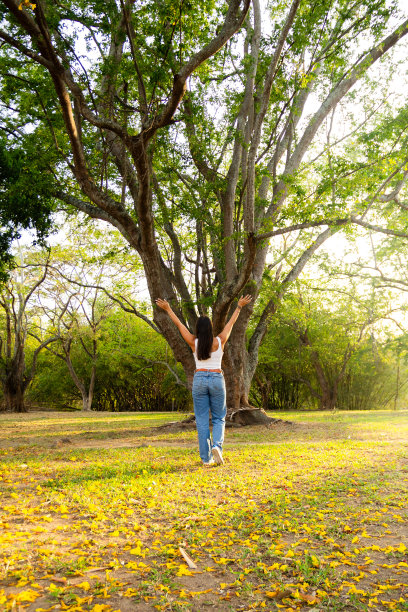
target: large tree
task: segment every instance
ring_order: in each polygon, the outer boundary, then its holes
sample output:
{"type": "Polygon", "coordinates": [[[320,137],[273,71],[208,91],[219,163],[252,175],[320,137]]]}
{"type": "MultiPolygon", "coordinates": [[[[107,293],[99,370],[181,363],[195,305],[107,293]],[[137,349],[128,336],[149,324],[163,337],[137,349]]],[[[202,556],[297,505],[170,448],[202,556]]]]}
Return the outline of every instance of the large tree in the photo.
{"type": "MultiPolygon", "coordinates": [[[[366,213],[378,202],[401,189],[406,176],[403,148],[396,166],[383,163],[388,152],[372,151],[373,164],[354,159],[353,167],[332,156],[331,129],[322,155],[309,155],[321,137],[322,129],[347,99],[351,109],[361,103],[354,86],[408,33],[408,22],[393,4],[382,0],[350,2],[343,0],[272,2],[262,14],[259,0],[231,0],[224,2],[152,0],[144,3],[131,0],[84,1],[2,0],[2,58],[4,117],[11,148],[22,130],[38,137],[39,149],[55,148],[55,197],[77,210],[116,227],[141,257],[152,303],[159,297],[168,298],[192,330],[198,313],[211,313],[216,333],[222,328],[237,297],[243,290],[257,297],[265,277],[270,239],[292,231],[323,226],[298,240],[297,254],[290,267],[272,281],[273,289],[247,343],[246,335],[252,307],[242,312],[227,346],[224,361],[230,415],[248,406],[248,393],[257,362],[259,347],[282,295],[323,242],[350,221],[367,225],[366,213]],[[341,178],[364,179],[352,198],[341,191],[341,178]],[[305,190],[319,174],[323,178],[309,196],[305,190]]],[[[192,354],[165,313],[154,309],[154,321],[191,381],[194,368],[192,354]]],[[[366,117],[375,112],[366,104],[366,117]]],[[[283,251],[274,263],[287,257],[283,251]]]]}

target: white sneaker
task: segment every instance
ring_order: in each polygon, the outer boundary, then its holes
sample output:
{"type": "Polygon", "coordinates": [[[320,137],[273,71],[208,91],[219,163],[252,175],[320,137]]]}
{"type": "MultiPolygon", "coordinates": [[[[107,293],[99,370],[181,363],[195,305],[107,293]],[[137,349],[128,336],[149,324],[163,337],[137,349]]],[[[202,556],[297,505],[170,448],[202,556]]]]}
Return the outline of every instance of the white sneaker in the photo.
{"type": "Polygon", "coordinates": [[[211,466],[215,465],[215,463],[214,459],[210,459],[210,461],[208,462],[203,462],[203,467],[211,467],[211,466]]]}
{"type": "Polygon", "coordinates": [[[221,450],[219,447],[216,446],[212,448],[212,452],[214,459],[214,460],[217,465],[221,465],[225,463],[224,462],[221,450]]]}

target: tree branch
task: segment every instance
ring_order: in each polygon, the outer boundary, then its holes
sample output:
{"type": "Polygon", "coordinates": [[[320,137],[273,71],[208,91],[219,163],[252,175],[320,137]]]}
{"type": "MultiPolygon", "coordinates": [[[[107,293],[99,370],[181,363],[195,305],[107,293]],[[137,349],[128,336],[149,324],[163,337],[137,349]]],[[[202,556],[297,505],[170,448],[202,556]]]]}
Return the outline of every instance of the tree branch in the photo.
{"type": "Polygon", "coordinates": [[[0,28],[0,38],[32,60],[42,65],[49,70],[53,67],[52,63],[45,59],[40,55],[36,54],[24,45],[9,35],[0,28]]]}
{"type": "Polygon", "coordinates": [[[229,0],[229,6],[222,26],[218,34],[186,63],[174,77],[173,86],[172,91],[166,104],[160,115],[153,121],[151,125],[143,130],[141,134],[145,143],[149,140],[159,128],[169,124],[183,97],[186,89],[186,82],[188,77],[202,64],[221,49],[230,38],[235,34],[242,24],[245,18],[250,5],[250,0],[229,0]],[[241,2],[243,6],[240,12],[241,2]]]}
{"type": "Polygon", "coordinates": [[[170,365],[165,361],[159,360],[151,360],[147,358],[137,354],[137,358],[142,360],[151,365],[153,365],[157,364],[166,366],[167,368],[174,377],[178,385],[179,385],[187,389],[189,389],[188,384],[185,382],[181,380],[176,371],[172,369],[170,365]]]}
{"type": "Polygon", "coordinates": [[[158,327],[145,315],[138,311],[134,305],[129,302],[125,296],[121,296],[118,298],[114,296],[104,287],[100,285],[89,284],[80,282],[70,278],[65,275],[59,270],[52,266],[49,266],[57,271],[59,275],[67,281],[73,284],[81,287],[88,288],[98,289],[104,292],[110,299],[119,304],[121,308],[125,311],[133,314],[144,321],[155,331],[159,334],[162,335],[162,334],[158,327]]]}
{"type": "MultiPolygon", "coordinates": [[[[104,210],[100,208],[71,195],[61,191],[57,191],[55,195],[59,199],[83,212],[92,218],[105,221],[117,228],[130,244],[138,244],[140,240],[140,232],[132,219],[124,209],[118,211],[117,218],[114,217],[104,210]]],[[[121,207],[120,203],[115,203],[120,210],[121,207]]]]}
{"type": "MultiPolygon", "coordinates": [[[[298,167],[306,151],[310,145],[323,121],[328,114],[377,60],[379,59],[391,48],[408,33],[408,19],[401,23],[393,32],[370,50],[358,62],[351,71],[348,77],[343,76],[338,82],[328,95],[318,110],[309,122],[293,153],[287,163],[284,172],[284,177],[292,175],[298,167]]],[[[272,215],[279,207],[287,192],[287,184],[282,178],[277,186],[275,196],[268,210],[268,216],[272,215]]]]}

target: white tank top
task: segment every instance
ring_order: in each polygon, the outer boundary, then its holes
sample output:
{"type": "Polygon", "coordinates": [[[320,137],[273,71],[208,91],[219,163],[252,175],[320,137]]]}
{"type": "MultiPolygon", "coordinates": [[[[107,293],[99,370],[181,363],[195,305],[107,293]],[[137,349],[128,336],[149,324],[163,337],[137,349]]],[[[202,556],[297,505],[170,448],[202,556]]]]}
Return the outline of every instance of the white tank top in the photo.
{"type": "Polygon", "coordinates": [[[222,344],[220,339],[217,335],[218,344],[218,348],[216,351],[212,352],[210,358],[203,360],[199,360],[197,354],[197,347],[198,339],[195,340],[195,347],[194,356],[196,364],[196,369],[209,369],[207,370],[216,369],[221,369],[221,364],[223,355],[222,344]]]}

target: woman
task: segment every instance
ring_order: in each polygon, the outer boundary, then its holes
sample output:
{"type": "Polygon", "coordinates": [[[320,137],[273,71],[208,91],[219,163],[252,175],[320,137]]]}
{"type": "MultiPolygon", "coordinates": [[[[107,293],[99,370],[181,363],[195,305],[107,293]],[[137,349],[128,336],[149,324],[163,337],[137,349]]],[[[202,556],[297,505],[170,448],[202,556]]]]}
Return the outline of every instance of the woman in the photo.
{"type": "Polygon", "coordinates": [[[211,320],[206,316],[200,316],[197,321],[195,336],[183,325],[171,308],[167,301],[160,299],[156,299],[156,304],[168,313],[170,317],[193,352],[196,364],[192,391],[199,445],[199,453],[205,467],[214,464],[224,464],[222,453],[224,437],[226,410],[226,398],[225,383],[221,366],[224,346],[230,335],[233,326],[237,319],[242,308],[252,300],[250,294],[240,298],[236,309],[221,333],[214,338],[211,320]],[[211,444],[209,422],[209,414],[211,410],[213,430],[213,440],[211,444]]]}

